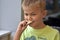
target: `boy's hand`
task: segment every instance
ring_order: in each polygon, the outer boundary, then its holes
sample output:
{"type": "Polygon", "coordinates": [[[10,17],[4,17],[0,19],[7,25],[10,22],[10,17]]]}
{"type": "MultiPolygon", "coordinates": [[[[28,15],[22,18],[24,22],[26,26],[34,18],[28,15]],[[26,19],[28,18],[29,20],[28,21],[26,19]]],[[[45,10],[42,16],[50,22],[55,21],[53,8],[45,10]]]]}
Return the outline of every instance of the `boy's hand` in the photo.
{"type": "Polygon", "coordinates": [[[14,36],[14,40],[20,40],[21,35],[24,30],[26,29],[27,25],[25,24],[27,24],[25,20],[21,22],[20,22],[18,26],[17,30],[14,36]]]}
{"type": "Polygon", "coordinates": [[[24,21],[20,22],[17,29],[18,30],[21,32],[22,32],[26,29],[27,25],[27,23],[24,19],[24,21]]]}

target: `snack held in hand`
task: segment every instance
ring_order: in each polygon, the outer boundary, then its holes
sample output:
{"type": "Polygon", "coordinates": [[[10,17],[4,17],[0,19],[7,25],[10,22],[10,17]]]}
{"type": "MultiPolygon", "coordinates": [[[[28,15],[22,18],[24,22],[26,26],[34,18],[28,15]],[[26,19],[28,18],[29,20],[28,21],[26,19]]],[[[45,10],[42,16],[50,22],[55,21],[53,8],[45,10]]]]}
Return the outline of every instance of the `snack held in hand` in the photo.
{"type": "Polygon", "coordinates": [[[28,21],[27,24],[30,25],[28,24],[32,23],[32,21],[28,21]]]}

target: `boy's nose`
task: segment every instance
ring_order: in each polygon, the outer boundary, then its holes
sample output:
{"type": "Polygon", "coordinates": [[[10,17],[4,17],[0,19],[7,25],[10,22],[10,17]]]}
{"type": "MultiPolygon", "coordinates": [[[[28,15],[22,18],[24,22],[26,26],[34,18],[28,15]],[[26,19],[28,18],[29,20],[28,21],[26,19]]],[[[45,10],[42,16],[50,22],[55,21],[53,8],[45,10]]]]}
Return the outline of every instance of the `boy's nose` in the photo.
{"type": "Polygon", "coordinates": [[[28,18],[28,22],[30,20],[31,22],[32,18],[31,16],[28,16],[27,20],[28,18]]]}

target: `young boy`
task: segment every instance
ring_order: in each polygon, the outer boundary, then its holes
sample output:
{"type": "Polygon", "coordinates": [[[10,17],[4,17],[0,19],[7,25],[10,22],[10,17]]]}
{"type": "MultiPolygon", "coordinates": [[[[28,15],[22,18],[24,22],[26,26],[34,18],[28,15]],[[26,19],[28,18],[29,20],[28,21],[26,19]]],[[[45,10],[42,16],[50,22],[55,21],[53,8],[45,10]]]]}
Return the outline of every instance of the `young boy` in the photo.
{"type": "Polygon", "coordinates": [[[49,26],[44,24],[43,19],[46,15],[47,12],[45,8],[46,6],[46,0],[23,0],[22,7],[24,11],[24,20],[23,21],[19,23],[17,30],[14,37],[14,40],[59,40],[59,32],[55,29],[53,29],[53,28],[49,26]]]}

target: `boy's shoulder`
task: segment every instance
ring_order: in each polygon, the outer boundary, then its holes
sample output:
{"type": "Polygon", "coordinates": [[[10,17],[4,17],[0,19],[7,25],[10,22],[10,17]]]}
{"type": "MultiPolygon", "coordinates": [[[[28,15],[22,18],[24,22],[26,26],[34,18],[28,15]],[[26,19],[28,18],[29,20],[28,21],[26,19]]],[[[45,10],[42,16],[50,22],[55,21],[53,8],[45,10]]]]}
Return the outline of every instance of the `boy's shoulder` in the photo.
{"type": "Polygon", "coordinates": [[[50,31],[55,33],[59,32],[57,29],[52,26],[47,25],[49,31],[50,29],[50,31]]]}

